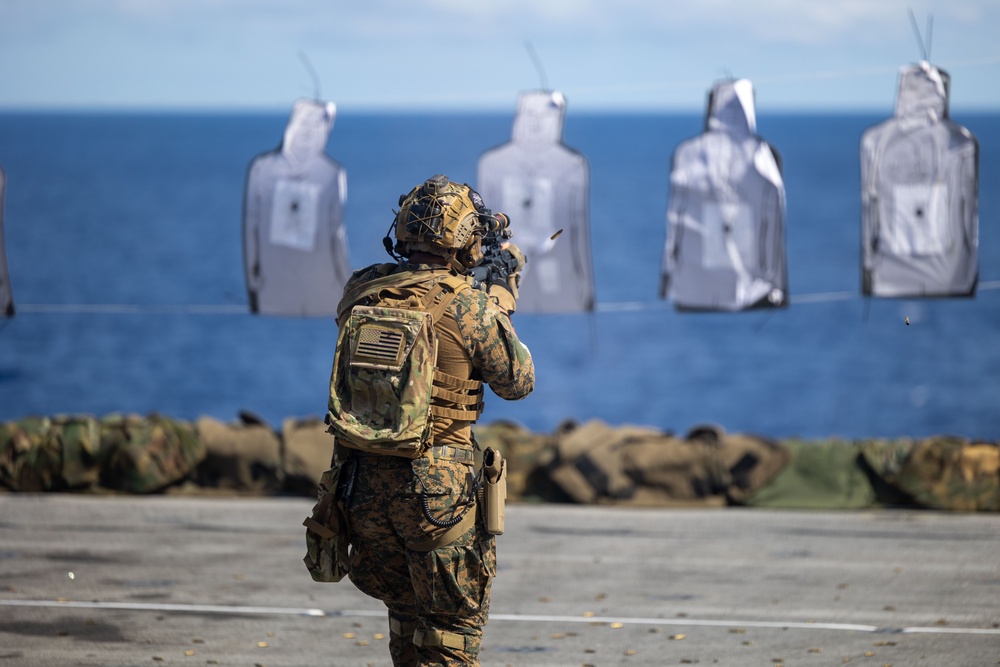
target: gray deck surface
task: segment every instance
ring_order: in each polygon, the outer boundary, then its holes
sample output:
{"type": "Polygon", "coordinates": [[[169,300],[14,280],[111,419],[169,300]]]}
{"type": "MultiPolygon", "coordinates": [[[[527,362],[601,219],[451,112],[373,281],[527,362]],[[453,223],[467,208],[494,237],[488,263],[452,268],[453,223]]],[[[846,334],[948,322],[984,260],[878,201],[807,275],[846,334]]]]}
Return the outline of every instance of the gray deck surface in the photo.
{"type": "MultiPolygon", "coordinates": [[[[483,665],[844,665],[1000,665],[1000,515],[906,511],[808,512],[741,509],[634,509],[556,505],[510,505],[507,511],[507,533],[498,538],[499,568],[481,661],[483,665]]],[[[312,583],[302,564],[304,534],[300,524],[313,504],[308,498],[112,497],[54,494],[1,494],[0,499],[0,667],[200,665],[289,666],[389,664],[384,607],[356,591],[350,583],[312,583]]]]}

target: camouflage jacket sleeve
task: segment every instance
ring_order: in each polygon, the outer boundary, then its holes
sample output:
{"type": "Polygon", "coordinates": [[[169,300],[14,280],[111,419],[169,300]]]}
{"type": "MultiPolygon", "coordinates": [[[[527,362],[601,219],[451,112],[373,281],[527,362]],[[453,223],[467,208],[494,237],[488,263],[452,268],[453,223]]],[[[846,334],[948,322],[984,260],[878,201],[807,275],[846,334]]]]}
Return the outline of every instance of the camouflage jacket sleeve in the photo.
{"type": "Polygon", "coordinates": [[[508,315],[481,291],[471,289],[461,291],[455,301],[455,317],[467,350],[474,366],[479,372],[484,380],[499,397],[510,400],[524,398],[533,390],[535,373],[532,359],[528,348],[519,340],[508,315]]]}

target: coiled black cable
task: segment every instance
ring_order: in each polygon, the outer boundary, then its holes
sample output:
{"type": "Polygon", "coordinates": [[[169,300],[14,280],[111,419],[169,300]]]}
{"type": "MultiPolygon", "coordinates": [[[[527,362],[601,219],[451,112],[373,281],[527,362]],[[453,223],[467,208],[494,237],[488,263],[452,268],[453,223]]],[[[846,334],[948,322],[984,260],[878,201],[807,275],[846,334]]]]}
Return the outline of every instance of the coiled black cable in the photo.
{"type": "Polygon", "coordinates": [[[476,495],[480,482],[481,471],[475,477],[466,507],[461,513],[447,520],[441,520],[434,517],[431,512],[429,504],[429,496],[425,493],[421,493],[420,498],[422,512],[426,520],[432,525],[439,528],[448,528],[456,525],[463,520],[467,513],[474,508],[476,495]]]}

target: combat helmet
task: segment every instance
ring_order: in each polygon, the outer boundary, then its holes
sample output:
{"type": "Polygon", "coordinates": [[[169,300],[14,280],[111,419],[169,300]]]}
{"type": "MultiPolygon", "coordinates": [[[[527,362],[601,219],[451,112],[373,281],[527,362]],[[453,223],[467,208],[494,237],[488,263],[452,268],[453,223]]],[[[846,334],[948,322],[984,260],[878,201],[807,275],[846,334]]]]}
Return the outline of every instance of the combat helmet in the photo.
{"type": "Polygon", "coordinates": [[[446,175],[437,174],[399,198],[400,211],[396,214],[394,225],[396,242],[393,250],[400,255],[408,256],[417,250],[445,257],[457,271],[463,272],[479,263],[483,258],[482,237],[487,228],[483,220],[491,218],[491,212],[485,208],[482,197],[468,185],[451,182],[446,175]]]}

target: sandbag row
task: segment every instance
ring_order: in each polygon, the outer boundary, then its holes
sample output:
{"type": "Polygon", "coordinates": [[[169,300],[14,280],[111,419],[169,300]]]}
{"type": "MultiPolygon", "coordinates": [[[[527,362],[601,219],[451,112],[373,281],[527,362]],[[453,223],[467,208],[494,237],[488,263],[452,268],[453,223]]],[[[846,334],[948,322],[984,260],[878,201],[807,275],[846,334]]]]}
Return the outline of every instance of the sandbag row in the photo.
{"type": "Polygon", "coordinates": [[[508,495],[526,501],[645,506],[701,507],[743,506],[797,509],[854,509],[891,507],[970,511],[1000,511],[1000,448],[997,443],[952,436],[887,439],[771,439],[750,434],[728,433],[718,426],[698,426],[682,436],[642,426],[611,427],[597,420],[579,424],[567,423],[550,435],[538,435],[510,423],[498,423],[476,430],[481,445],[499,448],[508,460],[508,495]]]}
{"type": "Polygon", "coordinates": [[[285,419],[280,434],[256,416],[245,412],[231,423],[204,416],[194,421],[177,420],[157,414],[141,415],[112,414],[99,418],[88,415],[32,417],[0,424],[0,488],[23,492],[71,491],[84,492],[114,491],[140,494],[208,490],[260,494],[287,493],[313,495],[320,475],[329,465],[332,440],[320,419],[285,419]]]}
{"type": "MultiPolygon", "coordinates": [[[[965,511],[1000,511],[1000,448],[997,443],[952,436],[886,439],[772,439],[751,434],[729,433],[715,425],[697,426],[682,436],[646,426],[613,426],[594,419],[582,424],[567,422],[549,434],[537,434],[509,421],[478,425],[473,429],[481,448],[492,447],[503,453],[508,469],[508,498],[513,501],[649,506],[700,507],[742,506],[799,509],[858,509],[880,507],[905,507],[965,511]]],[[[315,495],[320,476],[329,466],[333,438],[320,418],[285,418],[280,432],[252,414],[243,412],[232,423],[205,416],[190,422],[157,415],[133,415],[32,417],[0,424],[0,489],[23,492],[227,493],[315,495]]]]}

